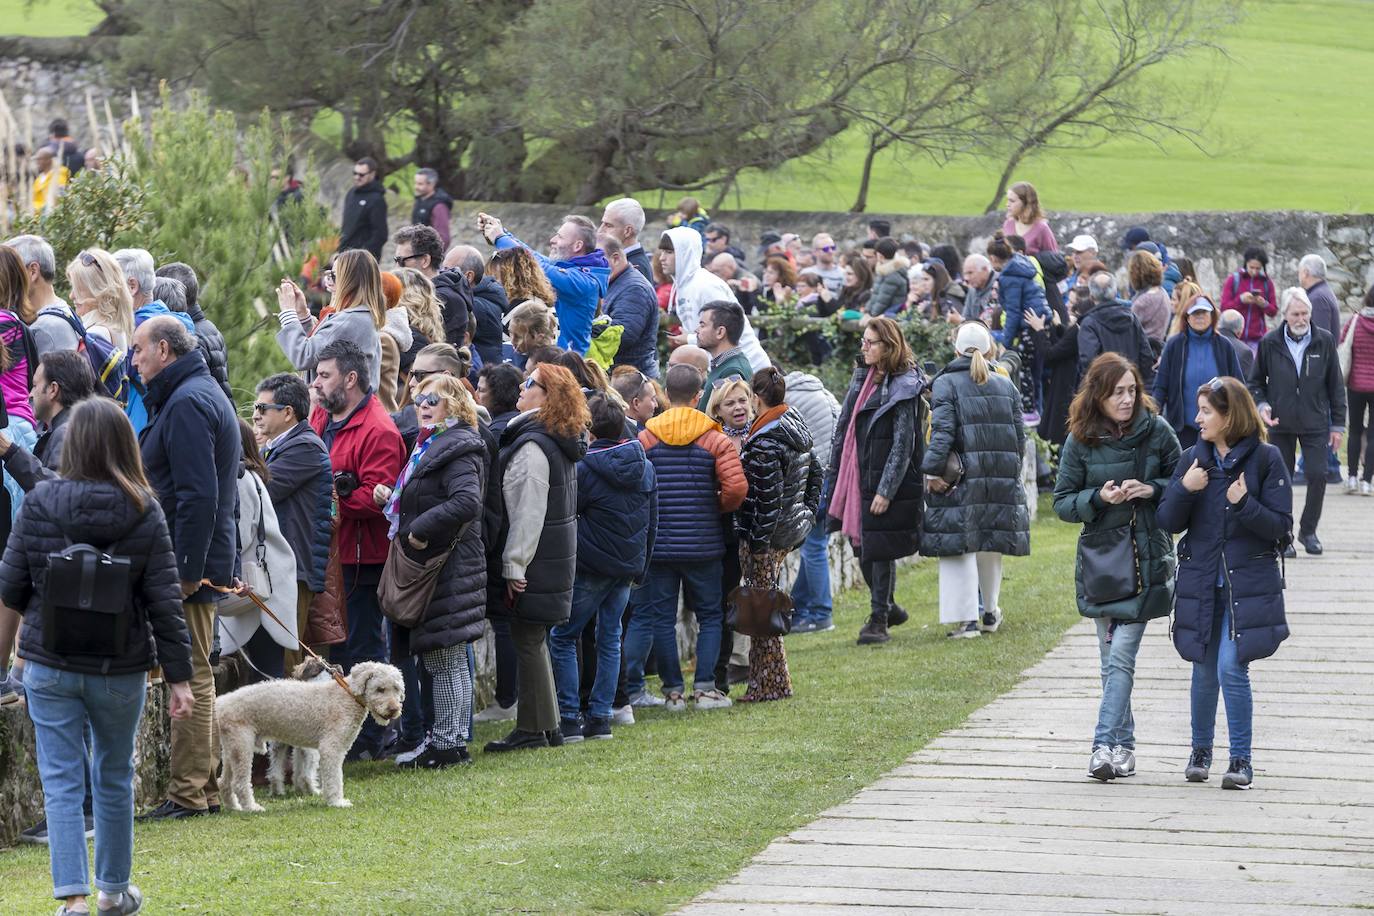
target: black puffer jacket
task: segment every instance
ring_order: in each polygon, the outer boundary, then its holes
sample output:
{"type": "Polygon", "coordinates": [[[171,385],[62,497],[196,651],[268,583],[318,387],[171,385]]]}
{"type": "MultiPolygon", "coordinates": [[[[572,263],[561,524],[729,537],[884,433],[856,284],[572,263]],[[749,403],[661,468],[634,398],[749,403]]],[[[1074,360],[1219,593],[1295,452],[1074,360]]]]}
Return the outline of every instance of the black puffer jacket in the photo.
{"type": "Polygon", "coordinates": [[[475,324],[473,331],[472,345],[478,352],[484,364],[500,363],[503,338],[502,316],[511,308],[507,295],[503,287],[493,276],[484,276],[473,289],[472,307],[475,324]]]}
{"type": "Polygon", "coordinates": [[[782,415],[753,432],[741,451],[741,460],[748,483],[748,492],[734,519],[740,538],[747,542],[752,553],[761,553],[771,549],[789,551],[802,543],[813,526],[819,502],[823,473],[812,451],[812,437],[800,412],[788,406],[782,415]]]}
{"type": "Polygon", "coordinates": [[[921,468],[926,475],[941,476],[952,450],[963,460],[965,472],[962,483],[943,494],[928,493],[921,542],[921,554],[937,557],[958,556],[981,551],[1020,556],[1029,554],[1029,517],[1025,492],[1020,479],[1025,440],[1018,388],[1006,378],[994,372],[981,386],[969,374],[970,358],[958,356],[932,382],[931,433],[921,468]]]}
{"type": "Polygon", "coordinates": [[[207,365],[213,378],[218,382],[232,404],[234,400],[227,369],[227,345],[222,334],[212,320],[208,318],[197,302],[188,306],[188,313],[194,322],[199,345],[206,358],[207,365]]]}
{"type": "Polygon", "coordinates": [[[116,675],[137,673],[161,665],[168,682],[179,683],[191,680],[190,640],[183,616],[178,570],[163,511],[151,495],[140,513],[121,490],[109,483],[84,481],[52,480],[39,483],[27,496],[7,543],[0,571],[0,600],[23,613],[19,656],[55,668],[83,673],[116,675]],[[65,549],[67,538],[73,543],[88,543],[112,555],[130,558],[134,594],[121,599],[132,603],[132,628],[124,655],[115,658],[50,655],[44,648],[41,605],[48,571],[48,553],[65,549]]]}
{"type": "Polygon", "coordinates": [[[485,443],[477,430],[460,425],[443,432],[429,446],[400,495],[400,525],[396,538],[408,556],[422,562],[446,551],[456,536],[458,541],[440,572],[431,601],[420,624],[409,631],[409,651],[414,654],[470,642],[482,635],[486,601],[486,568],[482,521],[484,496],[489,467],[485,443]],[[406,537],[412,534],[428,546],[418,551],[411,548],[406,537]]]}

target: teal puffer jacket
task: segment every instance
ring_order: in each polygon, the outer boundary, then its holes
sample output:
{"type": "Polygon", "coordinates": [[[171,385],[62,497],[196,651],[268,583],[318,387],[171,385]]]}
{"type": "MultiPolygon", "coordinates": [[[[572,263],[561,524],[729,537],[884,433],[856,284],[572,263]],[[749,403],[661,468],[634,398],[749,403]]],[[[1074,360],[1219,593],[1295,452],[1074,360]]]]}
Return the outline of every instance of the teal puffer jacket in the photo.
{"type": "Polygon", "coordinates": [[[1137,554],[1140,558],[1142,590],[1132,598],[1104,604],[1090,604],[1083,593],[1080,557],[1075,561],[1075,582],[1079,612],[1086,617],[1107,617],[1128,622],[1137,622],[1169,615],[1173,603],[1174,577],[1177,563],[1172,537],[1156,523],[1156,509],[1179,460],[1180,447],[1173,429],[1157,414],[1140,410],[1123,437],[1098,440],[1089,446],[1070,433],[1064,447],[1054,491],[1054,509],[1063,521],[1083,524],[1084,535],[1129,524],[1135,512],[1137,554]],[[1099,495],[1105,482],[1138,478],[1138,450],[1144,451],[1144,481],[1155,486],[1152,496],[1115,505],[1106,504],[1099,495]]]}

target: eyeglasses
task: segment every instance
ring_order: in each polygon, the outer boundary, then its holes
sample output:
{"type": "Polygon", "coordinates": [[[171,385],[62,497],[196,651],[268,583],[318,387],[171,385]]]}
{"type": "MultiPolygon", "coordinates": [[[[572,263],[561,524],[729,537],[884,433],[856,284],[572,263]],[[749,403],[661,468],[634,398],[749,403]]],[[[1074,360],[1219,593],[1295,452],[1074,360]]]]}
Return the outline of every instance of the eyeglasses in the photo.
{"type": "Polygon", "coordinates": [[[322,275],[322,282],[326,284],[332,284],[335,282],[336,278],[335,272],[331,269],[327,269],[322,275]]]}
{"type": "Polygon", "coordinates": [[[452,375],[448,370],[417,370],[413,369],[409,374],[409,378],[416,383],[422,382],[430,376],[443,375],[452,375]]]}
{"type": "Polygon", "coordinates": [[[865,337],[861,339],[860,345],[862,349],[867,349],[879,346],[883,343],[881,340],[876,340],[865,337]]]}
{"type": "Polygon", "coordinates": [[[416,395],[413,400],[416,407],[431,407],[438,406],[442,399],[437,393],[430,392],[416,395]]]}
{"type": "Polygon", "coordinates": [[[393,256],[393,262],[398,266],[404,267],[408,261],[419,257],[424,256],[419,254],[414,254],[407,256],[393,256]]]}
{"type": "Polygon", "coordinates": [[[260,414],[272,410],[283,410],[291,405],[286,405],[270,404],[262,402],[258,402],[253,405],[253,410],[255,414],[260,414]]]}
{"type": "Polygon", "coordinates": [[[522,384],[522,388],[527,390],[536,386],[543,388],[542,384],[532,377],[531,377],[524,380],[522,384]]]}

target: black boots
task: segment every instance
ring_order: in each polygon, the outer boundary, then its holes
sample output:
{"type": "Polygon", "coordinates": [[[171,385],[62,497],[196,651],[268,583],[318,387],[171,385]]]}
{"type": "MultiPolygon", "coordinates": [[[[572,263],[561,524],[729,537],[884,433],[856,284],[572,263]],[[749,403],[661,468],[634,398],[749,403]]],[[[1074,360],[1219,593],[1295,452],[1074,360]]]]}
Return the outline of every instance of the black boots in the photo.
{"type": "Polygon", "coordinates": [[[890,640],[887,616],[873,613],[861,629],[857,641],[858,645],[873,645],[885,643],[890,640]]]}

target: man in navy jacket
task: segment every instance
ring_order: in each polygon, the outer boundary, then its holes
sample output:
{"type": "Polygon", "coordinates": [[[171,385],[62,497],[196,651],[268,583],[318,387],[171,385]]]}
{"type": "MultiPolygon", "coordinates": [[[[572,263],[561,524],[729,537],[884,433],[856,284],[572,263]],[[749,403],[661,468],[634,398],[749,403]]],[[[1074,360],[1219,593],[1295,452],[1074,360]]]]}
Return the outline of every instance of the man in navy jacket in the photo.
{"type": "Polygon", "coordinates": [[[174,316],[157,316],[146,321],[135,331],[131,348],[132,363],[148,388],[144,399],[151,418],[138,437],[146,472],[165,514],[180,575],[186,622],[191,635],[193,672],[191,686],[196,705],[190,718],[172,722],[170,776],[167,800],[147,816],[155,818],[182,818],[220,810],[212,741],[215,688],[210,662],[217,593],[201,584],[203,580],[225,587],[233,583],[237,552],[236,535],[237,474],[242,456],[242,439],[232,405],[210,373],[195,336],[174,316]]]}
{"type": "Polygon", "coordinates": [[[610,266],[610,278],[607,292],[601,307],[613,324],[620,325],[623,329],[619,348],[613,360],[613,366],[628,365],[638,369],[648,378],[657,378],[659,374],[657,344],[660,311],[654,287],[629,262],[619,241],[614,238],[603,236],[599,240],[610,266]]]}

